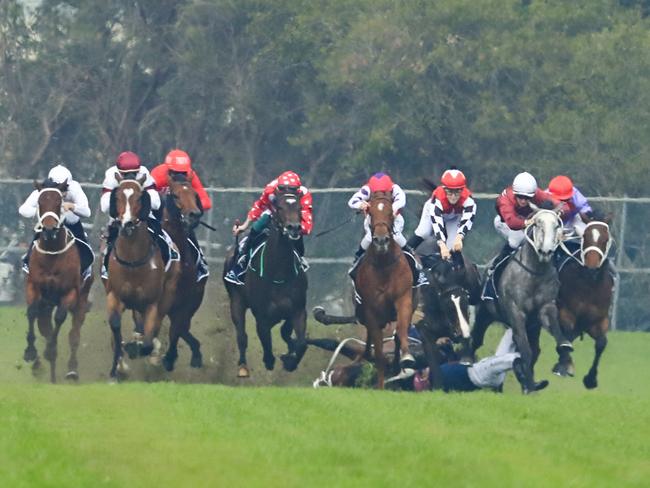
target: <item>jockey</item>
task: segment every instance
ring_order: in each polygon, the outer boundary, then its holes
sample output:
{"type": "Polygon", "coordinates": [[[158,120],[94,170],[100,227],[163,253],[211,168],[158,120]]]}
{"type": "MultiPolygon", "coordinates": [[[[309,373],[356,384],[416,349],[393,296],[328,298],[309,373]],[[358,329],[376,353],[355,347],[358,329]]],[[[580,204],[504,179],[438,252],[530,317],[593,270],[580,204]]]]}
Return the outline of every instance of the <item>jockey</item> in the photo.
{"type": "MultiPolygon", "coordinates": [[[[234,267],[225,274],[224,280],[237,285],[243,285],[242,277],[248,265],[249,253],[257,238],[265,230],[270,218],[276,193],[290,192],[295,193],[300,197],[301,211],[301,228],[303,236],[311,233],[313,225],[312,212],[312,196],[308,189],[301,184],[300,178],[294,171],[286,171],[266,185],[259,199],[255,202],[250,210],[244,223],[233,226],[233,234],[237,235],[246,230],[252,222],[252,225],[248,237],[239,245],[240,249],[235,249],[234,267]]],[[[304,243],[301,237],[295,244],[297,251],[302,260],[304,253],[304,243]]],[[[302,266],[306,269],[307,265],[303,258],[302,266]]]]}
{"type": "Polygon", "coordinates": [[[476,204],[469,190],[466,186],[466,179],[463,173],[457,169],[453,168],[445,171],[441,178],[440,185],[433,192],[431,198],[424,206],[419,224],[412,237],[408,240],[408,245],[415,249],[425,240],[433,236],[439,248],[441,257],[445,259],[451,259],[451,251],[458,252],[462,251],[464,239],[472,227],[476,212],[476,204]]]}
{"type": "Polygon", "coordinates": [[[406,238],[402,234],[404,219],[400,212],[406,203],[406,196],[401,187],[393,182],[389,175],[381,172],[375,174],[348,200],[348,207],[365,213],[364,226],[365,233],[355,254],[354,262],[347,273],[354,278],[355,271],[362,257],[372,242],[372,232],[370,228],[370,217],[367,212],[370,206],[369,201],[373,192],[390,192],[392,196],[392,207],[394,216],[393,229],[393,238],[407,256],[414,275],[414,285],[419,286],[426,283],[426,279],[421,270],[421,265],[417,262],[413,251],[407,244],[406,238]]]}
{"type": "MultiPolygon", "coordinates": [[[[67,190],[63,192],[63,209],[62,220],[65,227],[71,231],[80,246],[80,258],[83,256],[81,246],[85,247],[89,252],[88,256],[94,258],[87,236],[81,223],[81,218],[88,218],[91,214],[88,199],[79,183],[73,179],[70,171],[64,166],[60,164],[55,166],[49,171],[47,179],[57,185],[67,183],[67,190]]],[[[26,218],[34,218],[38,212],[38,202],[40,191],[35,189],[19,208],[20,215],[26,218]]],[[[29,274],[28,264],[33,244],[33,241],[23,259],[23,270],[29,274]]],[[[81,273],[85,280],[92,272],[92,258],[86,267],[82,267],[81,273]]],[[[34,240],[39,236],[35,233],[34,240]]]]}
{"type": "Polygon", "coordinates": [[[563,207],[561,216],[566,234],[574,234],[578,236],[582,236],[587,223],[593,215],[593,211],[586,198],[573,184],[572,180],[568,176],[559,175],[550,180],[547,192],[552,196],[563,203],[563,207]]]}
{"type": "MultiPolygon", "coordinates": [[[[151,171],[151,176],[154,180],[156,189],[160,192],[164,192],[168,190],[169,180],[181,175],[187,179],[198,195],[201,211],[209,210],[212,206],[211,200],[198,176],[191,166],[191,160],[188,154],[184,151],[175,148],[166,155],[164,163],[157,166],[151,171]]],[[[189,239],[197,251],[199,256],[197,274],[198,272],[197,281],[201,280],[209,275],[209,271],[208,266],[195,234],[194,229],[189,232],[189,239]]]]}
{"type": "MultiPolygon", "coordinates": [[[[119,154],[115,165],[106,170],[102,188],[102,193],[100,201],[100,208],[103,213],[110,213],[110,199],[112,191],[119,186],[117,175],[121,175],[123,179],[136,179],[145,176],[143,188],[149,194],[152,211],[159,209],[161,203],[159,194],[156,190],[154,181],[146,167],[142,166],[138,155],[130,151],[126,151],[119,154]]],[[[108,258],[114,242],[118,234],[118,228],[113,223],[115,217],[111,214],[108,227],[107,244],[101,274],[102,279],[108,279],[107,268],[108,258]]],[[[160,240],[164,240],[169,248],[170,258],[175,259],[174,252],[174,245],[167,233],[162,230],[160,222],[150,213],[148,220],[148,227],[160,240]]]]}

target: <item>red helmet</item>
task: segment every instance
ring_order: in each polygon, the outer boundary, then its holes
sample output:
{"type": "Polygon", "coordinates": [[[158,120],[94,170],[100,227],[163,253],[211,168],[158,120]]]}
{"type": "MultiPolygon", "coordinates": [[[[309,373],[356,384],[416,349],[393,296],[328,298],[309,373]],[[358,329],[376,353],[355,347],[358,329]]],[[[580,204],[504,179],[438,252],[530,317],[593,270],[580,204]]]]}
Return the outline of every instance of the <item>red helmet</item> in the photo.
{"type": "Polygon", "coordinates": [[[441,183],[443,187],[450,189],[463,189],[466,185],[466,178],[462,171],[455,169],[447,169],[443,174],[441,178],[441,183]]]}
{"type": "Polygon", "coordinates": [[[567,200],[571,198],[574,193],[574,189],[573,184],[570,178],[566,176],[560,175],[553,178],[549,183],[548,191],[559,200],[567,200]]]}
{"type": "Polygon", "coordinates": [[[292,188],[297,188],[301,186],[300,178],[295,172],[291,171],[284,171],[277,179],[277,186],[292,188]]]}
{"type": "Polygon", "coordinates": [[[369,180],[367,184],[371,191],[372,192],[387,192],[392,191],[393,182],[389,175],[380,172],[373,175],[369,180]]]}
{"type": "Polygon", "coordinates": [[[174,149],[167,154],[165,158],[165,164],[169,170],[177,172],[186,173],[191,173],[191,160],[188,154],[184,151],[178,149],[174,149]]]}
{"type": "Polygon", "coordinates": [[[124,152],[120,153],[116,160],[116,164],[117,168],[120,172],[130,172],[139,170],[141,165],[140,159],[138,155],[133,152],[129,151],[124,152]]]}

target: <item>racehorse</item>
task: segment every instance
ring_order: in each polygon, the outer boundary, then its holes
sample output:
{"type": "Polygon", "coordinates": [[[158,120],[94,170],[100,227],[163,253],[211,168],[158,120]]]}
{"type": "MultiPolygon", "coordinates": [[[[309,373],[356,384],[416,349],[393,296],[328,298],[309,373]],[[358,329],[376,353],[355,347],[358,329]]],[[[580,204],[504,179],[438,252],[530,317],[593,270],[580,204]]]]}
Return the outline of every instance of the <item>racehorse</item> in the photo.
{"type": "Polygon", "coordinates": [[[136,179],[123,179],[118,175],[119,186],[112,191],[110,202],[110,212],[120,229],[108,262],[109,276],[105,283],[108,320],[113,336],[113,361],[110,373],[111,379],[117,379],[118,367],[121,373],[126,373],[127,368],[122,356],[121,316],[125,308],[133,310],[135,316],[143,317],[143,341],[136,354],[146,356],[151,354],[154,349],[154,339],[158,334],[162,319],[168,312],[173,302],[180,273],[180,263],[171,259],[167,270],[163,261],[161,251],[148,227],[147,221],[151,206],[150,198],[147,192],[143,190],[144,177],[136,179]]]}
{"type": "Polygon", "coordinates": [[[190,233],[198,224],[203,213],[196,192],[187,179],[169,179],[169,191],[165,199],[165,205],[163,211],[163,227],[178,247],[180,258],[181,270],[174,301],[167,314],[170,318],[169,341],[169,347],[162,361],[165,370],[172,371],[178,355],[177,348],[179,338],[183,338],[190,347],[192,354],[190,365],[195,368],[202,367],[202,356],[200,350],[200,343],[190,331],[192,317],[201,305],[203,299],[207,278],[197,281],[198,260],[200,256],[199,251],[189,238],[190,233]]]}
{"type": "MultiPolygon", "coordinates": [[[[591,368],[582,381],[586,388],[591,389],[597,387],[597,370],[600,358],[607,344],[607,333],[609,326],[609,310],[613,294],[614,280],[607,261],[608,252],[612,242],[607,221],[593,220],[586,225],[579,250],[559,269],[560,287],[558,298],[559,320],[562,329],[567,338],[572,341],[586,332],[595,340],[595,355],[591,368]]],[[[562,375],[574,375],[574,367],[569,351],[561,350],[558,364],[554,367],[554,371],[562,375]]]]}
{"type": "Polygon", "coordinates": [[[327,315],[322,308],[314,309],[314,317],[323,324],[359,322],[366,326],[368,340],[366,344],[365,355],[370,360],[370,348],[374,347],[374,361],[377,366],[377,387],[384,389],[386,362],[383,350],[383,330],[389,322],[397,320],[396,330],[399,345],[395,355],[395,362],[400,364],[403,375],[409,374],[413,367],[414,359],[409,351],[408,330],[416,302],[411,269],[406,257],[394,239],[392,233],[394,216],[392,208],[392,195],[387,192],[373,192],[369,201],[370,228],[372,233],[372,242],[358,266],[355,278],[355,317],[335,317],[327,315]]]}
{"type": "Polygon", "coordinates": [[[480,293],[480,278],[476,266],[458,252],[454,252],[450,260],[439,259],[431,264],[429,284],[421,288],[424,317],[416,324],[422,337],[423,347],[429,364],[433,388],[442,388],[442,379],[439,368],[440,360],[436,343],[440,338],[447,337],[456,342],[461,342],[463,347],[461,363],[472,364],[470,337],[471,329],[470,324],[469,307],[480,293]]]}
{"type": "MultiPolygon", "coordinates": [[[[263,348],[263,361],[266,369],[273,370],[275,363],[272,347],[271,328],[284,319],[280,334],[288,347],[288,352],[280,357],[286,371],[295,371],[308,346],[305,341],[306,321],[306,301],[307,279],[295,247],[301,237],[301,209],[299,196],[293,193],[276,190],[274,204],[268,229],[268,236],[265,242],[258,245],[253,243],[252,252],[243,286],[234,285],[224,280],[224,284],[229,296],[231,318],[236,329],[239,354],[238,377],[245,378],[250,376],[246,358],[248,339],[245,327],[245,313],[249,307],[255,317],[257,333],[263,348]]],[[[223,277],[231,266],[234,255],[229,255],[224,264],[223,277]]]]}
{"type": "Polygon", "coordinates": [[[496,284],[499,297],[496,305],[491,301],[484,301],[479,306],[472,335],[472,346],[474,351],[482,345],[485,332],[489,324],[495,320],[500,320],[513,329],[513,338],[521,357],[522,370],[518,377],[522,379],[522,390],[525,394],[535,391],[534,373],[533,369],[540,352],[539,339],[541,326],[547,328],[556,339],[558,351],[564,348],[572,349],[571,344],[564,338],[558,323],[558,310],[555,302],[559,288],[558,273],[552,261],[553,253],[558,246],[562,237],[562,223],[556,210],[550,205],[538,210],[531,218],[531,223],[525,228],[525,241],[510,258],[496,284]]]}
{"type": "Polygon", "coordinates": [[[26,282],[26,297],[28,322],[27,347],[24,352],[24,360],[35,361],[35,366],[39,364],[35,346],[34,321],[37,320],[40,332],[47,342],[44,356],[50,363],[50,378],[52,383],[56,382],[57,337],[61,327],[67,316],[69,310],[73,316],[72,328],[69,333],[70,355],[66,379],[78,380],[77,350],[80,342],[80,330],[86,315],[88,303],[88,296],[93,280],[91,275],[82,283],[80,269],[81,265],[79,252],[73,234],[64,227],[62,214],[63,194],[67,189],[67,183],[57,184],[47,179],[43,184],[35,183],[35,188],[39,191],[38,204],[38,222],[35,229],[40,235],[34,243],[34,248],[29,260],[29,272],[26,282]],[[54,317],[55,325],[52,329],[51,317],[54,306],[56,310],[54,317]]]}

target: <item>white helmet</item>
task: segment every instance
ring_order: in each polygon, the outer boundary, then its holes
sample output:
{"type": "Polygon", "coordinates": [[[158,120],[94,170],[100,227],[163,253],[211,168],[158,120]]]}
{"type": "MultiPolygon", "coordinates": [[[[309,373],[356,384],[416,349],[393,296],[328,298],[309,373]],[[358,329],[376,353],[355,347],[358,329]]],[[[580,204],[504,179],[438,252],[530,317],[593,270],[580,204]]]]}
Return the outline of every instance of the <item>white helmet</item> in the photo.
{"type": "Polygon", "coordinates": [[[72,176],[70,171],[63,165],[60,164],[55,166],[49,171],[48,175],[48,179],[50,179],[55,183],[60,184],[72,181],[72,176]]]}
{"type": "Polygon", "coordinates": [[[529,172],[524,172],[517,174],[513,181],[512,187],[514,195],[521,195],[530,197],[534,196],[538,187],[536,180],[529,172]]]}

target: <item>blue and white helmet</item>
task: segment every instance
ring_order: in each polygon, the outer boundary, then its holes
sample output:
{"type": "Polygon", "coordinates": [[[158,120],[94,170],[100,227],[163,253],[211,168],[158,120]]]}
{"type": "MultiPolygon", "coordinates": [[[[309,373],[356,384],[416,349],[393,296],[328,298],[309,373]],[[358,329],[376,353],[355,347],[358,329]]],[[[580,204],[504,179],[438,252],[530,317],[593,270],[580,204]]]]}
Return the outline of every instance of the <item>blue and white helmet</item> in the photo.
{"type": "Polygon", "coordinates": [[[60,184],[72,181],[72,175],[70,171],[64,166],[60,164],[58,164],[51,169],[48,174],[48,179],[52,180],[55,183],[60,184]]]}

